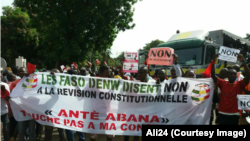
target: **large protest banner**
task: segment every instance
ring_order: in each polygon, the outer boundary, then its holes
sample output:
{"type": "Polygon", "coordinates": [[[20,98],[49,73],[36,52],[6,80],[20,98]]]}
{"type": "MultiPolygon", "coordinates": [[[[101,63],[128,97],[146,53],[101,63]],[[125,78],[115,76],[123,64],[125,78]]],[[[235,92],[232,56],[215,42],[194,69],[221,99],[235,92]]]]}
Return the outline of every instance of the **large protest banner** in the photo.
{"type": "Polygon", "coordinates": [[[124,55],[125,59],[123,63],[123,72],[136,73],[138,72],[138,53],[136,52],[125,52],[124,55]]]}
{"type": "Polygon", "coordinates": [[[41,124],[72,130],[80,131],[88,133],[119,135],[124,135],[141,136],[142,124],[171,125],[177,125],[190,124],[194,125],[204,124],[209,125],[214,86],[212,79],[196,79],[178,78],[169,80],[165,83],[160,85],[147,83],[134,82],[118,79],[112,79],[88,77],[64,74],[59,73],[54,75],[47,73],[36,73],[31,75],[27,78],[23,78],[12,91],[10,103],[14,116],[17,121],[24,121],[32,118],[41,124]]]}
{"type": "Polygon", "coordinates": [[[220,55],[219,55],[218,59],[230,62],[234,62],[234,64],[237,60],[237,57],[240,52],[240,50],[226,47],[222,46],[221,45],[219,52],[220,55]]]}
{"type": "Polygon", "coordinates": [[[151,48],[148,54],[148,58],[149,58],[148,64],[153,65],[161,65],[172,66],[173,64],[173,59],[172,54],[174,54],[174,49],[166,47],[161,47],[159,48],[151,48]]]}

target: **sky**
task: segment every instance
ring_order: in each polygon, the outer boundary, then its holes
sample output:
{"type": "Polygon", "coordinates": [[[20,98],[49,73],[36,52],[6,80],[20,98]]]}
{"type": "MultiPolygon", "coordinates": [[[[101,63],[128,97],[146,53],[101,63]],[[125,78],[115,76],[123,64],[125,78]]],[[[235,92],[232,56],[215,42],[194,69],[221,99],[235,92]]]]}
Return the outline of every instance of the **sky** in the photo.
{"type": "MultiPolygon", "coordinates": [[[[135,9],[133,18],[133,22],[137,25],[132,29],[124,31],[125,32],[120,31],[115,39],[111,48],[112,53],[111,57],[117,57],[120,53],[124,51],[131,52],[137,52],[139,49],[144,47],[146,43],[149,43],[153,40],[158,39],[163,41],[167,41],[171,36],[175,34],[178,29],[181,32],[185,32],[197,30],[213,31],[222,29],[241,37],[245,37],[246,33],[250,33],[250,0],[142,0],[144,1],[139,1],[133,6],[135,9]]],[[[12,0],[1,0],[1,7],[7,5],[11,6],[12,0]]],[[[1,12],[2,15],[2,9],[1,12]]]]}

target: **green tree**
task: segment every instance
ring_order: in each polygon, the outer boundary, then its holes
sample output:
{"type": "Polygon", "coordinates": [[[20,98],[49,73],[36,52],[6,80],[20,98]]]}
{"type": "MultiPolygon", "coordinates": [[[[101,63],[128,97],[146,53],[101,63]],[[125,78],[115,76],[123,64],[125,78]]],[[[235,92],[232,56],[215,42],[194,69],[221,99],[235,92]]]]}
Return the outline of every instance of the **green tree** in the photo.
{"type": "Polygon", "coordinates": [[[103,58],[102,57],[101,63],[103,65],[105,61],[107,64],[108,64],[111,59],[111,57],[110,57],[112,54],[110,49],[108,49],[106,50],[101,52],[101,54],[103,58]]]}
{"type": "Polygon", "coordinates": [[[154,40],[149,43],[145,44],[147,45],[142,48],[145,50],[150,50],[150,48],[157,47],[157,45],[158,45],[164,42],[165,41],[157,40],[159,39],[155,40],[154,40]]]}
{"type": "Polygon", "coordinates": [[[1,56],[5,59],[6,59],[8,66],[14,66],[15,64],[15,60],[18,56],[22,56],[28,61],[26,62],[34,63],[38,61],[40,61],[37,55],[38,53],[39,47],[38,49],[39,43],[39,37],[37,32],[35,28],[31,28],[30,18],[27,12],[23,12],[20,8],[14,8],[7,6],[8,7],[3,7],[3,12],[1,18],[1,32],[2,36],[1,37],[2,45],[1,56]]]}
{"type": "Polygon", "coordinates": [[[250,34],[246,34],[245,40],[246,39],[248,39],[250,42],[250,34]]]}
{"type": "Polygon", "coordinates": [[[135,25],[132,18],[134,11],[131,6],[137,2],[137,0],[66,0],[61,1],[57,0],[41,0],[36,1],[32,0],[14,0],[14,5],[27,10],[32,17],[32,21],[33,25],[43,37],[42,46],[43,44],[43,50],[39,52],[39,55],[44,56],[47,63],[51,65],[55,64],[56,61],[58,67],[62,63],[69,63],[81,61],[87,58],[89,52],[99,51],[100,52],[105,51],[110,48],[119,31],[124,31],[127,29],[132,29],[135,25]]]}

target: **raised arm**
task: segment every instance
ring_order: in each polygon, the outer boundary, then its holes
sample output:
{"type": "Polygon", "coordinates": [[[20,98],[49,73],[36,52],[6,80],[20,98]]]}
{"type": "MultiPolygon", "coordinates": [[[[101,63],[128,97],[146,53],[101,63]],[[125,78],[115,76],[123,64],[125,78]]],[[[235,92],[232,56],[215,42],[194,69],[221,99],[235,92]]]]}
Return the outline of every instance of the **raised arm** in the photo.
{"type": "Polygon", "coordinates": [[[147,57],[146,55],[145,60],[145,65],[146,65],[148,69],[147,72],[150,77],[150,72],[147,62],[148,55],[147,57]]]}
{"type": "Polygon", "coordinates": [[[178,55],[177,54],[173,54],[173,65],[176,72],[176,75],[179,77],[181,77],[181,72],[180,65],[178,63],[178,55]]]}
{"type": "Polygon", "coordinates": [[[245,84],[247,85],[249,82],[250,76],[250,72],[249,68],[246,63],[245,59],[242,54],[239,54],[237,58],[237,59],[243,63],[242,65],[243,65],[246,77],[243,79],[245,84]]]}
{"type": "Polygon", "coordinates": [[[218,79],[216,75],[215,74],[215,64],[219,55],[220,54],[216,54],[213,59],[212,64],[211,76],[214,82],[217,83],[217,79],[218,79]]]}
{"type": "Polygon", "coordinates": [[[127,77],[124,75],[123,71],[123,63],[125,59],[126,58],[123,58],[121,64],[122,62],[122,65],[120,66],[118,66],[119,71],[120,75],[122,78],[123,79],[127,80],[127,77]]]}

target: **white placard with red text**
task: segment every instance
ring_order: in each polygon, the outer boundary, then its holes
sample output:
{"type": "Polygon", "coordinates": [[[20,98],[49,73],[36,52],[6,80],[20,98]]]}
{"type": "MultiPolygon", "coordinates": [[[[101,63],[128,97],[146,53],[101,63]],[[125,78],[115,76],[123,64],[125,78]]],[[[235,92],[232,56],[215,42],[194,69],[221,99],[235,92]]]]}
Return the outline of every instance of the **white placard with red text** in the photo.
{"type": "Polygon", "coordinates": [[[138,53],[136,52],[125,52],[124,55],[125,59],[123,63],[123,72],[136,73],[138,72],[138,53]]]}

